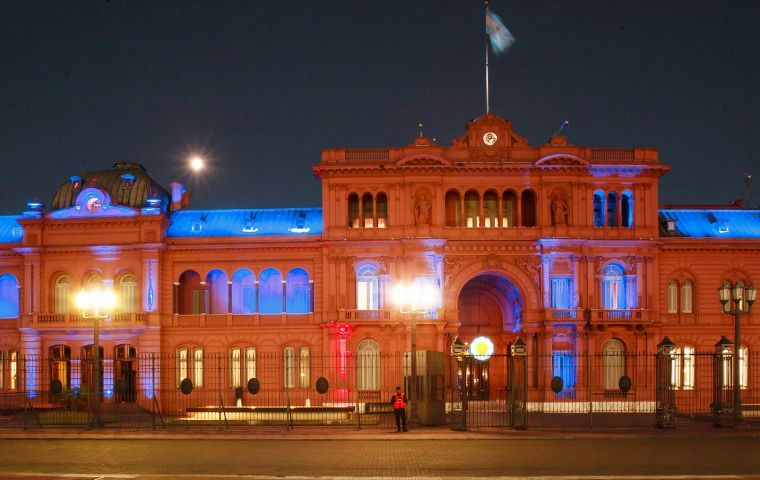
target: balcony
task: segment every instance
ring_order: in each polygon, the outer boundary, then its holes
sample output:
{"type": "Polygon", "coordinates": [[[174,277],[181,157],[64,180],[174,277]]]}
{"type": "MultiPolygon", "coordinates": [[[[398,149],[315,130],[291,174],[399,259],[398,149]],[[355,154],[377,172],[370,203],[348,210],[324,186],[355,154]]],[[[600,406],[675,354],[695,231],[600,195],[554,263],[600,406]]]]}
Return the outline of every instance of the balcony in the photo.
{"type": "MultiPolygon", "coordinates": [[[[85,318],[78,314],[35,314],[25,317],[32,325],[38,328],[70,328],[74,327],[91,328],[93,320],[92,318],[85,318]]],[[[105,326],[122,327],[148,325],[148,312],[136,312],[134,313],[119,313],[111,315],[107,320],[101,320],[101,325],[105,326]]]]}
{"type": "Polygon", "coordinates": [[[393,309],[362,310],[352,309],[339,309],[339,315],[342,320],[353,322],[370,321],[392,321],[396,319],[397,312],[393,309]]]}
{"type": "Polygon", "coordinates": [[[256,327],[260,326],[269,327],[293,326],[298,325],[308,325],[313,323],[314,313],[309,313],[295,314],[291,313],[271,314],[262,314],[258,313],[250,314],[238,314],[229,313],[225,314],[176,314],[172,315],[171,326],[176,327],[199,327],[212,328],[235,327],[256,327]]]}
{"type": "Polygon", "coordinates": [[[546,309],[546,321],[574,321],[579,319],[583,320],[583,310],[577,309],[546,309]]]}
{"type": "Polygon", "coordinates": [[[649,323],[648,310],[642,309],[625,309],[619,310],[597,309],[591,309],[590,312],[589,322],[593,324],[628,324],[649,323]]]}

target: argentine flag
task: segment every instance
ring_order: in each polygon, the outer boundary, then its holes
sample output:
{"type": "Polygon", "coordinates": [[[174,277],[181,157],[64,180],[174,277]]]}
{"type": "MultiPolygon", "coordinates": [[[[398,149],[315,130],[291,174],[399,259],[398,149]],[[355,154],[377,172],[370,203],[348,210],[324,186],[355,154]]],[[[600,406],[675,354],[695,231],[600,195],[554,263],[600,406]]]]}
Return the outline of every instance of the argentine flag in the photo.
{"type": "Polygon", "coordinates": [[[486,32],[488,35],[494,53],[499,54],[507,52],[511,46],[515,41],[514,37],[503,23],[499,16],[487,10],[486,15],[486,32]]]}

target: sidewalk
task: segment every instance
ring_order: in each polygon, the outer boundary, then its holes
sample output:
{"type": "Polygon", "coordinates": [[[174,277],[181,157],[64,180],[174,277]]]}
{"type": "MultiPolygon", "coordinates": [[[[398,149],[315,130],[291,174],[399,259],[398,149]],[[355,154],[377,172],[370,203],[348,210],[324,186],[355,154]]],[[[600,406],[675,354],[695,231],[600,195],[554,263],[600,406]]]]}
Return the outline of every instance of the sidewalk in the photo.
{"type": "Polygon", "coordinates": [[[233,427],[229,429],[219,429],[214,427],[189,429],[177,428],[151,430],[105,429],[37,428],[26,430],[0,430],[0,439],[137,439],[186,440],[190,439],[209,440],[299,440],[326,441],[366,440],[387,441],[410,440],[470,440],[489,439],[518,440],[553,439],[632,438],[760,438],[760,425],[752,424],[729,428],[718,428],[705,424],[685,424],[673,429],[658,429],[653,427],[601,428],[529,428],[525,430],[512,430],[505,428],[486,428],[464,431],[455,431],[447,427],[424,427],[401,433],[396,432],[395,428],[365,428],[358,430],[346,427],[298,427],[288,430],[283,427],[233,427]]]}

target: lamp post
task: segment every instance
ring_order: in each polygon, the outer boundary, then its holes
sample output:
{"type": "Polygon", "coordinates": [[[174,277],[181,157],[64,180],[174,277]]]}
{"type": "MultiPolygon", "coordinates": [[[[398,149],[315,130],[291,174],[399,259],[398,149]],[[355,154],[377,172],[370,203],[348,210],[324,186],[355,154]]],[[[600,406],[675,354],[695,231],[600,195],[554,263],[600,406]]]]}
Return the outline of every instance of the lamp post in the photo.
{"type": "Polygon", "coordinates": [[[740,333],[740,324],[741,316],[749,314],[756,298],[757,290],[753,285],[746,286],[740,279],[732,286],[728,281],[724,281],[722,286],[718,290],[723,312],[734,316],[735,336],[734,341],[735,345],[733,362],[733,381],[734,403],[734,413],[737,425],[742,421],[741,386],[740,381],[741,366],[740,363],[741,340],[740,333]]]}
{"type": "Polygon", "coordinates": [[[393,292],[394,302],[400,314],[410,315],[411,325],[411,363],[410,367],[411,387],[411,391],[407,398],[410,400],[410,416],[409,423],[411,427],[416,427],[420,425],[417,406],[418,396],[417,356],[416,335],[416,324],[417,318],[425,315],[433,309],[435,298],[435,288],[430,285],[425,285],[421,286],[415,283],[408,285],[399,282],[394,288],[393,292]]]}
{"type": "Polygon", "coordinates": [[[100,381],[100,360],[99,321],[108,317],[113,310],[116,304],[116,298],[113,290],[102,288],[94,288],[89,290],[79,292],[76,297],[76,304],[81,313],[82,317],[88,319],[93,319],[93,389],[95,396],[92,403],[93,419],[96,424],[100,425],[99,411],[100,409],[100,392],[101,388],[100,381]]]}

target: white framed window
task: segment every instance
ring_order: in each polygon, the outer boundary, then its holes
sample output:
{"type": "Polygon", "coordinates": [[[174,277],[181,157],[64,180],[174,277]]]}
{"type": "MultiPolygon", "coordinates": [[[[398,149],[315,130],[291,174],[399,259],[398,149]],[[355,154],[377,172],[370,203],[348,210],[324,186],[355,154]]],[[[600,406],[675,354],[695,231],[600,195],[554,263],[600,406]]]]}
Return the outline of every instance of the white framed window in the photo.
{"type": "Polygon", "coordinates": [[[602,285],[603,308],[615,310],[618,309],[627,309],[626,302],[627,297],[626,292],[626,285],[623,268],[616,264],[610,264],[604,270],[602,280],[602,285]]]}
{"type": "Polygon", "coordinates": [[[199,388],[203,387],[204,375],[204,352],[202,348],[196,348],[193,352],[193,376],[194,386],[199,388]]]}
{"type": "Polygon", "coordinates": [[[611,339],[605,343],[603,350],[602,366],[603,372],[603,388],[606,390],[615,390],[619,389],[619,383],[620,379],[625,373],[625,349],[623,343],[619,340],[615,339],[611,339]]]}
{"type": "Polygon", "coordinates": [[[54,303],[55,313],[62,314],[70,313],[72,302],[72,285],[70,276],[64,275],[58,276],[55,281],[54,294],[54,303]]]}
{"type": "Polygon", "coordinates": [[[137,291],[137,281],[135,275],[129,274],[125,274],[120,277],[119,282],[119,292],[118,297],[121,303],[121,312],[126,313],[132,313],[137,311],[138,298],[137,291]]]}
{"type": "Polygon", "coordinates": [[[251,379],[256,378],[256,349],[253,347],[247,347],[245,351],[246,385],[251,379]]]}
{"type": "Polygon", "coordinates": [[[680,348],[675,348],[672,353],[671,358],[671,377],[670,381],[671,387],[676,389],[681,388],[682,370],[682,356],[680,348]]]}
{"type": "Polygon", "coordinates": [[[189,378],[188,361],[188,348],[181,348],[177,350],[177,388],[180,384],[185,378],[189,378]]]}
{"type": "Polygon", "coordinates": [[[285,388],[294,388],[295,384],[295,349],[292,347],[286,347],[283,352],[283,362],[284,380],[283,378],[285,388]]]}
{"type": "Polygon", "coordinates": [[[739,383],[741,389],[748,389],[748,348],[745,346],[739,348],[739,383]]]}
{"type": "Polygon", "coordinates": [[[367,339],[360,342],[357,348],[357,381],[359,390],[380,390],[380,360],[380,348],[375,340],[367,339]]]}
{"type": "Polygon", "coordinates": [[[379,307],[379,278],[377,269],[374,265],[368,264],[364,264],[357,269],[356,278],[356,306],[357,310],[377,310],[379,307]]]}
{"type": "Polygon", "coordinates": [[[310,385],[310,352],[308,347],[301,347],[299,353],[299,388],[308,388],[310,385]]]}
{"type": "Polygon", "coordinates": [[[693,309],[692,308],[693,290],[691,281],[688,280],[682,283],[681,290],[681,313],[692,313],[693,309]]]}
{"type": "Polygon", "coordinates": [[[675,280],[671,280],[668,284],[667,295],[667,303],[668,313],[678,313],[678,285],[675,280]]]}
{"type": "Polygon", "coordinates": [[[682,359],[683,363],[683,390],[693,390],[695,386],[695,349],[691,346],[684,346],[682,359]]]}
{"type": "Polygon", "coordinates": [[[230,349],[230,387],[236,388],[241,386],[241,349],[237,347],[230,349]]]}
{"type": "Polygon", "coordinates": [[[559,278],[551,278],[552,309],[570,309],[570,278],[559,278]]]}

